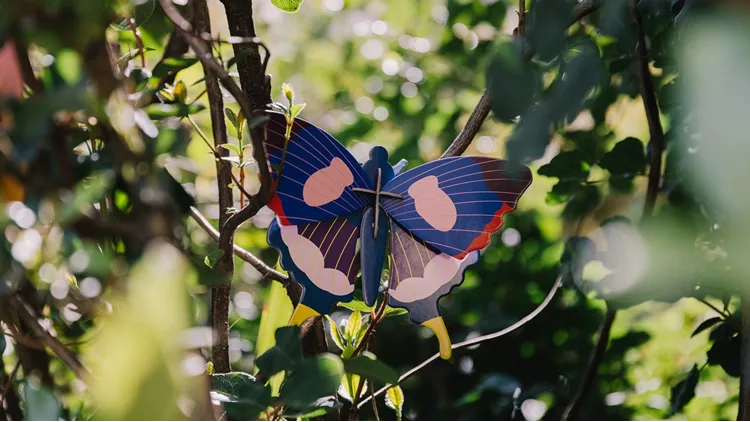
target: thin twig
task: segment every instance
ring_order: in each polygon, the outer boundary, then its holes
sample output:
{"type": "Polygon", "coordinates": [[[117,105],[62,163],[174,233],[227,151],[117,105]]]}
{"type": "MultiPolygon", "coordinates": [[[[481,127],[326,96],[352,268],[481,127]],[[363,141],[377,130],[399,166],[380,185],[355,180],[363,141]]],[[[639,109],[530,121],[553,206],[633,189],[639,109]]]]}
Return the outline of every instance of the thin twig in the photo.
{"type": "Polygon", "coordinates": [[[650,165],[648,186],[641,220],[649,219],[652,215],[660,185],[662,157],[665,146],[665,138],[660,119],[660,113],[652,79],[649,68],[649,62],[646,38],[641,16],[637,6],[639,0],[629,0],[629,6],[632,17],[636,24],[638,33],[638,41],[635,58],[636,70],[648,124],[650,139],[649,143],[650,165]]]}
{"type": "MultiPolygon", "coordinates": [[[[239,246],[233,245],[234,254],[244,261],[250,264],[265,277],[280,282],[283,286],[291,282],[289,277],[277,271],[263,262],[262,260],[239,246]]],[[[199,212],[195,207],[190,207],[190,215],[198,224],[205,231],[216,241],[219,242],[219,232],[213,226],[208,219],[199,212]]]]}
{"type": "MultiPolygon", "coordinates": [[[[558,277],[543,302],[535,309],[517,322],[502,330],[458,343],[452,345],[452,350],[456,350],[478,344],[501,337],[516,330],[535,318],[539,314],[550,304],[556,293],[559,289],[561,285],[561,277],[558,277]]],[[[399,384],[410,377],[433,361],[440,357],[440,353],[437,353],[402,375],[399,379],[399,384]]],[[[362,401],[359,405],[360,408],[369,401],[382,394],[393,385],[389,384],[379,390],[369,398],[362,401]]]]}
{"type": "Polygon", "coordinates": [[[0,397],[0,406],[2,406],[11,388],[12,382],[15,378],[18,371],[21,365],[21,360],[19,356],[18,359],[2,391],[2,395],[0,397]]]}
{"type": "Polygon", "coordinates": [[[723,312],[720,310],[715,306],[706,300],[701,298],[694,298],[707,306],[713,310],[723,318],[721,319],[726,319],[732,315],[727,314],[729,313],[727,312],[723,312]]]}
{"type": "Polygon", "coordinates": [[[370,400],[372,404],[373,411],[376,421],[380,421],[379,413],[378,411],[377,404],[374,398],[374,384],[372,380],[369,380],[370,400]]]}
{"type": "Polygon", "coordinates": [[[74,372],[79,379],[86,379],[91,375],[88,371],[80,362],[76,355],[71,351],[56,338],[47,332],[39,323],[26,303],[18,296],[10,296],[9,301],[10,305],[16,312],[21,321],[28,326],[35,335],[39,337],[42,343],[51,350],[64,363],[74,372]]]}
{"type": "Polygon", "coordinates": [[[609,340],[612,325],[616,316],[616,310],[608,309],[605,315],[605,318],[599,330],[598,338],[593,352],[581,383],[574,397],[566,408],[562,416],[562,420],[575,420],[582,405],[598,373],[598,368],[604,356],[609,340]]]}
{"type": "Polygon", "coordinates": [[[383,300],[380,307],[378,311],[375,315],[371,320],[366,332],[363,337],[363,340],[354,351],[353,356],[357,356],[362,350],[366,344],[369,344],[369,340],[373,334],[376,327],[381,321],[383,317],[385,310],[387,306],[388,296],[388,292],[385,292],[383,300]]]}

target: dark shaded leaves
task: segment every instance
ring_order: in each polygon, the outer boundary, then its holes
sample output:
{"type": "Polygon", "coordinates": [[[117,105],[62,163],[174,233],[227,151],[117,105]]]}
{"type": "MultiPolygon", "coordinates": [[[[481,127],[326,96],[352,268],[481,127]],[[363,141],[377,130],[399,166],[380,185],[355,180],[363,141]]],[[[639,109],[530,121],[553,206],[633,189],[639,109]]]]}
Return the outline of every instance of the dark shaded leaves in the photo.
{"type": "Polygon", "coordinates": [[[344,368],[346,373],[359,375],[371,380],[389,384],[397,384],[399,380],[399,375],[394,369],[382,362],[377,360],[376,356],[369,352],[363,352],[362,354],[352,358],[344,360],[344,368]]]}
{"type": "Polygon", "coordinates": [[[692,400],[695,395],[695,389],[700,377],[700,369],[695,364],[685,379],[681,381],[671,389],[671,407],[669,417],[680,411],[684,408],[684,406],[692,400]]]}
{"type": "Polygon", "coordinates": [[[223,374],[215,374],[211,376],[212,386],[212,398],[223,403],[230,420],[256,420],[259,413],[265,410],[271,403],[271,392],[268,387],[256,382],[254,377],[246,373],[240,372],[231,372],[223,374]]]}
{"type": "Polygon", "coordinates": [[[330,354],[325,354],[312,358],[304,359],[297,365],[290,376],[281,387],[280,396],[285,404],[300,409],[306,408],[321,397],[332,394],[337,390],[344,372],[344,365],[337,356],[330,354]]]}
{"type": "Polygon", "coordinates": [[[500,44],[495,50],[492,60],[487,69],[486,76],[488,87],[492,100],[492,110],[496,118],[505,121],[510,121],[525,111],[538,93],[542,84],[539,76],[535,70],[530,67],[519,46],[515,43],[507,41],[500,44]]]}
{"type": "Polygon", "coordinates": [[[302,359],[302,352],[300,342],[300,328],[296,326],[282,327],[276,330],[275,337],[276,341],[275,345],[256,360],[256,364],[258,368],[264,375],[269,377],[279,372],[294,369],[302,359]]]}

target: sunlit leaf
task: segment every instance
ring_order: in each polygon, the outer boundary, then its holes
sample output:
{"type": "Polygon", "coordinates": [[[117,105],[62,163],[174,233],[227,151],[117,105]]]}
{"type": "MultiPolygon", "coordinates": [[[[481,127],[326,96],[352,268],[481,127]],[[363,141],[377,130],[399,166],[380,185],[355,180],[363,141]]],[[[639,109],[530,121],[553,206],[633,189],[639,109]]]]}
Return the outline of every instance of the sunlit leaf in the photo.
{"type": "Polygon", "coordinates": [[[286,12],[295,12],[299,9],[301,5],[303,0],[271,0],[271,3],[278,8],[286,12]]]}
{"type": "Polygon", "coordinates": [[[386,390],[385,400],[385,404],[389,407],[395,410],[397,420],[402,420],[402,410],[405,399],[403,392],[400,386],[396,385],[391,387],[386,390]]]}
{"type": "Polygon", "coordinates": [[[212,252],[204,258],[204,261],[205,265],[212,269],[213,269],[216,264],[223,255],[225,253],[221,250],[219,249],[212,252]]]}
{"type": "Polygon", "coordinates": [[[397,384],[399,380],[399,375],[394,369],[381,361],[377,360],[376,356],[369,352],[365,352],[355,357],[343,360],[345,371],[349,374],[356,374],[371,380],[389,384],[397,384]]]}

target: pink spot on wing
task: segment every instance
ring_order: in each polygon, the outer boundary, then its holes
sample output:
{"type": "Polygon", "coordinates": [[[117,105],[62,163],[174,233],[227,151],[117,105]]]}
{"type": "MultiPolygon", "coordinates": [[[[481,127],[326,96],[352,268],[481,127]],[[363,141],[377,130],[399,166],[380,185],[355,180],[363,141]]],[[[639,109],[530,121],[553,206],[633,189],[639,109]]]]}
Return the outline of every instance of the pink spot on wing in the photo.
{"type": "Polygon", "coordinates": [[[21,98],[23,95],[23,80],[20,67],[17,56],[14,43],[8,40],[0,49],[0,97],[10,97],[21,98]]]}
{"type": "Polygon", "coordinates": [[[413,183],[408,190],[409,195],[414,199],[415,207],[418,214],[434,228],[440,231],[445,232],[450,231],[454,226],[457,220],[457,210],[451,199],[438,185],[438,178],[435,176],[427,176],[413,183]]]}
{"type": "Polygon", "coordinates": [[[340,158],[334,157],[329,166],[316,171],[308,178],[303,187],[303,198],[306,204],[312,207],[319,207],[329,203],[339,198],[343,193],[345,188],[353,183],[353,176],[350,170],[340,158]]]}

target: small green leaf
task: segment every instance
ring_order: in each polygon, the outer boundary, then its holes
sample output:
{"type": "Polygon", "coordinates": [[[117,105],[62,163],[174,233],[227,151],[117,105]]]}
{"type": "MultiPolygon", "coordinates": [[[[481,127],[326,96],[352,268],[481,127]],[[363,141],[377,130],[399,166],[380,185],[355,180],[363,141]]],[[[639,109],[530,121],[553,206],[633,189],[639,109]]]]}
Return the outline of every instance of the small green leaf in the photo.
{"type": "Polygon", "coordinates": [[[402,389],[398,385],[393,386],[386,390],[385,405],[395,410],[396,414],[397,420],[402,420],[402,410],[405,399],[402,389]]]}
{"type": "Polygon", "coordinates": [[[387,384],[397,384],[399,381],[399,375],[394,369],[382,362],[377,360],[376,355],[366,351],[360,355],[353,358],[344,360],[344,368],[346,373],[359,375],[371,380],[381,382],[387,384]]]}
{"type": "Polygon", "coordinates": [[[721,322],[723,321],[723,318],[719,317],[714,317],[706,320],[701,323],[692,334],[691,337],[693,337],[721,322]]]}
{"type": "Polygon", "coordinates": [[[621,175],[625,174],[632,175],[643,173],[646,168],[646,157],[644,145],[639,139],[633,137],[629,137],[617,143],[613,149],[605,154],[599,161],[599,166],[607,170],[614,175],[621,175]]]}
{"type": "Polygon", "coordinates": [[[41,386],[39,382],[25,381],[23,384],[23,394],[26,420],[33,421],[56,421],[60,418],[61,408],[60,403],[52,392],[45,387],[41,386]]]}
{"type": "Polygon", "coordinates": [[[695,395],[695,389],[698,383],[700,376],[700,369],[695,364],[685,379],[681,381],[671,389],[671,407],[669,417],[680,411],[692,400],[695,395]]]}
{"type": "Polygon", "coordinates": [[[229,143],[225,143],[218,146],[227,150],[235,152],[238,156],[242,154],[239,146],[234,144],[229,143]]]}
{"type": "Polygon", "coordinates": [[[271,393],[268,387],[256,382],[254,377],[246,373],[240,372],[229,372],[231,373],[215,374],[211,376],[212,386],[212,399],[222,402],[226,410],[230,420],[256,420],[259,413],[265,410],[271,403],[271,393]]]}
{"type": "Polygon", "coordinates": [[[306,106],[306,103],[302,103],[298,104],[295,104],[290,107],[290,113],[292,118],[296,118],[306,106]]]}
{"type": "Polygon", "coordinates": [[[287,83],[282,83],[282,92],[284,96],[288,101],[290,105],[290,107],[293,103],[294,95],[295,95],[293,86],[291,84],[287,83]]]}
{"type": "Polygon", "coordinates": [[[238,212],[237,208],[233,207],[227,207],[226,211],[224,212],[228,215],[234,214],[238,212]]]}
{"type": "Polygon", "coordinates": [[[205,257],[204,261],[205,265],[212,269],[213,269],[216,264],[221,257],[223,256],[224,252],[221,250],[215,250],[205,257]]]}
{"type": "Polygon", "coordinates": [[[271,3],[278,8],[286,12],[291,13],[295,12],[299,9],[301,4],[302,4],[302,0],[271,0],[271,3]]]}
{"type": "Polygon", "coordinates": [[[302,359],[302,352],[300,342],[300,328],[296,326],[281,327],[276,330],[275,336],[276,342],[274,346],[259,357],[256,361],[256,365],[262,374],[268,377],[280,372],[292,370],[299,364],[302,359]]]}
{"type": "Polygon", "coordinates": [[[84,212],[95,203],[100,201],[104,196],[112,187],[115,181],[115,175],[113,171],[109,170],[103,170],[91,174],[91,176],[79,182],[74,189],[73,200],[64,204],[58,215],[60,224],[65,225],[84,212]]]}
{"type": "Polygon", "coordinates": [[[151,119],[158,120],[170,117],[186,117],[189,115],[195,114],[205,109],[204,105],[199,103],[185,104],[179,103],[181,104],[152,104],[145,108],[146,113],[151,119]]]}
{"type": "Polygon", "coordinates": [[[336,356],[329,353],[302,360],[295,368],[292,373],[282,386],[280,392],[280,397],[285,404],[300,409],[306,408],[321,397],[332,394],[337,390],[344,372],[342,361],[336,356]]]}
{"type": "Polygon", "coordinates": [[[169,75],[173,75],[180,71],[193,65],[198,62],[198,58],[174,57],[170,57],[159,62],[153,70],[152,75],[153,78],[162,79],[169,75]]]}
{"type": "Polygon", "coordinates": [[[184,82],[181,80],[175,84],[173,91],[174,98],[179,102],[184,104],[187,100],[187,88],[184,82]]]}
{"type": "MultiPolygon", "coordinates": [[[[359,385],[361,377],[355,374],[347,374],[341,379],[341,383],[338,390],[338,394],[343,398],[351,403],[355,395],[359,385]]],[[[361,391],[359,396],[362,397],[367,390],[367,383],[364,383],[361,391]]]]}
{"type": "Polygon", "coordinates": [[[344,336],[347,341],[351,344],[355,344],[354,341],[357,337],[362,327],[363,322],[361,313],[357,311],[353,311],[350,315],[347,321],[344,331],[344,336]]]}
{"type": "Polygon", "coordinates": [[[587,156],[582,152],[577,149],[572,151],[565,151],[558,154],[548,163],[539,168],[538,174],[549,177],[556,177],[562,180],[585,180],[589,174],[590,166],[587,162],[587,156]]]}
{"type": "Polygon", "coordinates": [[[328,315],[324,315],[329,324],[329,329],[333,340],[336,345],[340,350],[344,350],[344,340],[340,332],[338,327],[333,319],[328,315]]]}
{"type": "Polygon", "coordinates": [[[384,317],[399,316],[407,313],[407,310],[402,308],[393,308],[389,306],[387,306],[385,311],[384,312],[384,317]]]}
{"type": "Polygon", "coordinates": [[[339,301],[338,306],[351,310],[352,311],[369,312],[373,309],[367,306],[363,301],[358,300],[354,300],[346,303],[340,302],[339,301]]]}
{"type": "Polygon", "coordinates": [[[225,114],[228,119],[235,129],[238,129],[239,127],[238,119],[237,115],[233,110],[229,108],[225,108],[225,114]]]}

